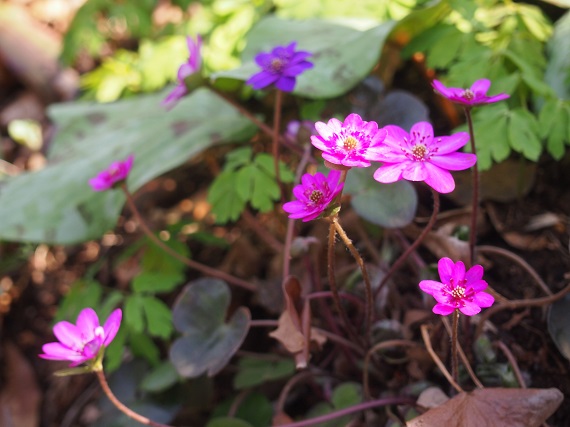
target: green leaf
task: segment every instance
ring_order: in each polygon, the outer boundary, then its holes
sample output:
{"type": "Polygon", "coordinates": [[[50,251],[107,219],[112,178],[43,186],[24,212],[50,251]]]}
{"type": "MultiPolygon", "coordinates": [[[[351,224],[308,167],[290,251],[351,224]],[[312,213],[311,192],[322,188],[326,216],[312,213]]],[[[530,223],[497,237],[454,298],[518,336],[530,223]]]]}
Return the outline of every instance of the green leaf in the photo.
{"type": "Polygon", "coordinates": [[[224,171],[218,175],[211,185],[208,194],[208,201],[212,206],[212,214],[215,215],[217,223],[224,223],[237,220],[245,208],[246,204],[245,200],[241,198],[236,190],[236,173],[232,171],[224,171]]]}
{"type": "Polygon", "coordinates": [[[548,61],[545,72],[544,79],[554,90],[559,98],[570,100],[570,85],[568,84],[570,79],[570,55],[567,53],[570,52],[570,11],[567,11],[555,24],[553,34],[547,45],[548,61]]]}
{"type": "Polygon", "coordinates": [[[142,333],[145,327],[144,318],[144,300],[142,295],[138,294],[134,294],[127,297],[125,301],[124,314],[125,322],[133,331],[138,333],[142,333]]]}
{"type": "Polygon", "coordinates": [[[339,385],[335,388],[332,396],[331,401],[336,409],[343,409],[357,404],[362,402],[362,393],[361,386],[355,383],[347,382],[339,385]]]}
{"type": "Polygon", "coordinates": [[[510,146],[516,151],[521,153],[530,160],[537,161],[542,151],[542,146],[539,135],[539,128],[537,119],[532,113],[522,108],[518,108],[511,111],[510,121],[508,131],[510,146]]]}
{"type": "Polygon", "coordinates": [[[240,198],[244,200],[250,200],[251,198],[254,183],[253,183],[256,172],[256,168],[252,163],[243,167],[236,173],[235,178],[235,182],[236,190],[240,198]]]}
{"type": "Polygon", "coordinates": [[[555,159],[560,160],[563,156],[565,152],[565,142],[570,141],[570,136],[568,133],[568,122],[570,118],[569,104],[559,100],[551,99],[545,103],[539,115],[539,123],[542,137],[546,139],[546,146],[547,150],[555,159]]]}
{"type": "Polygon", "coordinates": [[[251,162],[252,152],[252,148],[248,146],[232,150],[226,156],[226,162],[223,170],[234,170],[251,162]]]}
{"type": "Polygon", "coordinates": [[[241,389],[251,387],[269,381],[286,377],[292,375],[295,371],[295,365],[293,361],[288,359],[276,361],[257,359],[244,357],[239,360],[238,372],[234,378],[233,383],[235,389],[241,389]]]}
{"type": "Polygon", "coordinates": [[[158,348],[153,341],[147,334],[143,333],[134,333],[134,332],[129,335],[129,344],[132,351],[134,355],[142,358],[148,361],[152,365],[157,367],[160,362],[160,352],[158,348]]]}
{"type": "Polygon", "coordinates": [[[548,330],[552,338],[562,355],[570,361],[570,296],[567,295],[563,298],[553,303],[550,307],[548,314],[548,330]]]}
{"type": "Polygon", "coordinates": [[[109,346],[105,349],[104,362],[104,367],[106,372],[110,373],[118,369],[121,365],[123,361],[123,355],[127,337],[128,335],[128,328],[122,325],[114,339],[109,346]]]}
{"type": "Polygon", "coordinates": [[[150,293],[159,293],[172,291],[184,281],[185,277],[182,273],[178,274],[168,273],[170,274],[165,274],[158,272],[148,272],[144,271],[136,276],[131,283],[131,286],[134,292],[139,293],[149,292],[150,293]]]}
{"type": "Polygon", "coordinates": [[[144,377],[140,386],[142,390],[150,392],[161,392],[175,385],[180,379],[174,366],[169,361],[165,361],[153,369],[144,377]]]}
{"type": "Polygon", "coordinates": [[[154,297],[148,296],[143,297],[143,306],[146,319],[147,328],[150,335],[166,339],[169,338],[173,331],[171,311],[169,307],[162,301],[154,297]]]}
{"type": "Polygon", "coordinates": [[[250,201],[252,206],[262,212],[267,212],[273,210],[274,201],[278,199],[280,194],[279,187],[275,181],[275,179],[270,179],[266,174],[258,173],[254,175],[253,189],[252,196],[250,201]]]}
{"type": "Polygon", "coordinates": [[[374,224],[389,228],[400,228],[410,223],[414,217],[417,205],[417,195],[412,185],[406,181],[401,181],[391,184],[381,184],[373,179],[374,168],[354,168],[348,174],[344,189],[345,193],[353,195],[351,203],[353,208],[361,217],[374,224]]]}
{"type": "Polygon", "coordinates": [[[124,294],[117,290],[113,290],[107,294],[99,306],[100,307],[97,312],[101,319],[107,319],[110,314],[124,299],[124,294]]]}
{"type": "MultiPolygon", "coordinates": [[[[152,273],[182,277],[186,268],[186,264],[169,254],[145,236],[144,241],[146,245],[141,263],[142,270],[146,273],[152,273]]],[[[191,255],[187,245],[173,237],[167,240],[163,240],[159,235],[156,236],[167,246],[179,254],[187,258],[191,255]]]]}
{"type": "Polygon", "coordinates": [[[235,413],[235,417],[240,419],[249,423],[254,427],[266,427],[272,424],[271,421],[273,413],[273,408],[271,403],[266,396],[258,392],[250,392],[243,400],[238,395],[226,399],[215,408],[211,415],[213,419],[227,415],[228,415],[233,403],[238,399],[240,399],[238,410],[235,413]]]}
{"type": "Polygon", "coordinates": [[[80,311],[87,307],[98,307],[102,294],[102,286],[99,282],[91,280],[78,280],[71,285],[70,289],[61,302],[53,322],[58,322],[65,320],[76,319],[80,311]]]}
{"type": "Polygon", "coordinates": [[[378,61],[386,38],[394,26],[394,22],[387,22],[366,31],[362,31],[320,20],[289,21],[273,16],[266,16],[255,25],[247,35],[247,45],[243,52],[244,65],[235,70],[213,73],[212,78],[227,78],[246,80],[259,69],[253,61],[254,57],[258,52],[271,50],[275,45],[287,44],[294,40],[298,42],[297,49],[310,51],[313,55],[310,59],[314,64],[314,68],[308,70],[298,77],[296,86],[293,93],[310,98],[332,98],[345,93],[366,77],[378,61]]]}
{"type": "MultiPolygon", "coordinates": [[[[269,176],[275,178],[275,173],[274,158],[272,155],[265,153],[260,153],[255,157],[254,162],[257,165],[269,176]]],[[[280,160],[278,163],[281,181],[285,183],[290,183],[294,181],[295,177],[294,173],[280,160]]]]}
{"type": "Polygon", "coordinates": [[[211,377],[219,372],[227,363],[244,340],[249,328],[250,314],[247,308],[241,307],[236,310],[226,323],[227,310],[230,302],[230,292],[228,287],[222,280],[206,278],[194,281],[185,287],[178,298],[173,308],[173,320],[175,328],[182,333],[182,337],[176,340],[170,348],[170,359],[181,376],[188,378],[196,377],[206,373],[211,377]]]}
{"type": "Polygon", "coordinates": [[[124,197],[119,190],[92,192],[87,181],[114,161],[135,155],[134,165],[128,180],[129,190],[135,191],[147,182],[185,162],[208,147],[225,142],[240,140],[251,133],[252,125],[231,106],[208,90],[196,90],[168,113],[160,105],[160,101],[166,96],[166,92],[108,104],[81,103],[77,102],[50,106],[48,112],[58,131],[52,143],[46,167],[38,171],[25,173],[5,180],[0,188],[0,240],[37,241],[61,244],[75,243],[99,237],[106,231],[114,227],[124,202],[124,197]]]}

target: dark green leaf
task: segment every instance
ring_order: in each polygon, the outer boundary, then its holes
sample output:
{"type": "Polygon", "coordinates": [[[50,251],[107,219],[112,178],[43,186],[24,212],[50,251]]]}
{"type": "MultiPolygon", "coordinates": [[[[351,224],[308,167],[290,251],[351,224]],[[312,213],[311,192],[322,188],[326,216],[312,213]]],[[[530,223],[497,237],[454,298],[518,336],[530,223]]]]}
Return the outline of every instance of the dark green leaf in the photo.
{"type": "Polygon", "coordinates": [[[145,327],[144,318],[143,296],[139,294],[134,294],[127,297],[125,301],[124,314],[124,320],[126,324],[129,328],[138,333],[142,333],[145,327]]]}
{"type": "Polygon", "coordinates": [[[553,303],[550,308],[548,314],[548,330],[552,338],[559,350],[561,354],[569,360],[570,360],[570,296],[568,295],[564,297],[564,298],[553,303]]]}
{"type": "Polygon", "coordinates": [[[147,327],[149,334],[152,336],[160,337],[166,339],[170,336],[173,330],[171,313],[169,307],[162,301],[154,297],[148,296],[143,297],[143,306],[146,319],[147,327]]]}
{"type": "Polygon", "coordinates": [[[238,372],[234,378],[233,383],[235,389],[239,389],[251,387],[272,380],[278,379],[289,376],[295,372],[295,365],[293,361],[288,359],[278,361],[274,361],[242,357],[239,362],[238,372]]]}
{"type": "Polygon", "coordinates": [[[544,77],[545,81],[551,86],[559,97],[566,100],[570,99],[570,87],[569,83],[570,75],[570,55],[567,54],[570,50],[570,11],[567,11],[555,24],[553,36],[549,41],[547,45],[548,61],[544,77]]]}
{"type": "Polygon", "coordinates": [[[166,390],[178,382],[180,378],[179,377],[174,366],[169,361],[165,361],[150,371],[143,379],[141,385],[142,390],[150,392],[158,392],[166,390]]]}
{"type": "Polygon", "coordinates": [[[229,319],[227,323],[225,321],[230,300],[230,292],[228,286],[221,280],[208,278],[204,278],[195,281],[185,287],[176,302],[173,309],[173,320],[175,328],[184,335],[175,341],[170,350],[170,359],[181,375],[188,378],[196,377],[204,373],[213,376],[223,368],[240,346],[248,331],[250,318],[249,310],[244,307],[238,308],[229,319]]]}
{"type": "Polygon", "coordinates": [[[240,419],[236,418],[224,417],[219,417],[221,418],[216,418],[209,421],[206,427],[253,427],[252,424],[240,419]]]}
{"type": "Polygon", "coordinates": [[[539,129],[538,122],[535,116],[527,110],[522,108],[518,108],[511,111],[510,121],[508,129],[509,141],[512,148],[516,151],[521,153],[530,160],[537,161],[542,151],[542,146],[539,135],[539,129]]]}
{"type": "Polygon", "coordinates": [[[178,274],[169,273],[165,274],[158,272],[148,272],[144,271],[133,279],[131,286],[134,292],[141,293],[145,292],[154,293],[168,292],[173,290],[184,281],[185,277],[182,273],[178,274]]]}
{"type": "Polygon", "coordinates": [[[72,284],[69,291],[65,296],[60,304],[59,308],[54,319],[54,322],[58,322],[64,320],[75,320],[81,310],[87,307],[97,307],[101,298],[102,292],[102,286],[99,282],[90,280],[78,280],[72,284]]]}
{"type": "Polygon", "coordinates": [[[143,333],[136,333],[132,332],[134,333],[129,334],[129,345],[134,355],[142,358],[146,360],[153,366],[157,366],[160,362],[160,352],[158,348],[151,338],[147,334],[143,333]]]}

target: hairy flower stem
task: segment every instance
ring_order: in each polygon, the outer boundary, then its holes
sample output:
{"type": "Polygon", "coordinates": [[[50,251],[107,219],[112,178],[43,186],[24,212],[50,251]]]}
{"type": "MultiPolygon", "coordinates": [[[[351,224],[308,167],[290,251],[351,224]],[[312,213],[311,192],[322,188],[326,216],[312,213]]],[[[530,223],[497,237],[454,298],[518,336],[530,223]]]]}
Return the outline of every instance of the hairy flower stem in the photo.
{"type": "MultiPolygon", "coordinates": [[[[477,231],[477,225],[479,201],[479,176],[477,162],[472,166],[472,201],[471,220],[469,238],[469,252],[470,256],[469,260],[470,264],[466,267],[472,267],[475,263],[475,250],[477,231]]],[[[470,107],[467,106],[464,108],[469,130],[470,138],[470,144],[472,153],[477,155],[473,125],[470,107]]]]}
{"type": "Polygon", "coordinates": [[[282,185],[280,177],[279,162],[279,141],[280,131],[281,113],[283,92],[277,88],[275,98],[273,125],[272,148],[272,153],[274,160],[275,178],[281,192],[281,196],[283,203],[285,200],[285,196],[282,185]]]}
{"type": "Polygon", "coordinates": [[[413,251],[420,245],[423,240],[431,230],[436,221],[440,206],[439,193],[432,188],[432,193],[434,201],[433,210],[432,214],[425,228],[417,238],[394,263],[390,269],[381,281],[374,293],[374,297],[377,296],[383,287],[413,251]]]}
{"type": "Polygon", "coordinates": [[[102,388],[105,394],[108,398],[118,409],[129,417],[133,419],[142,424],[154,427],[171,427],[173,426],[152,421],[148,418],[141,415],[133,411],[118,400],[111,390],[108,384],[103,371],[100,370],[95,372],[102,388]]]}
{"type": "Polygon", "coordinates": [[[361,337],[359,337],[352,326],[347,314],[341,303],[338,289],[336,283],[335,273],[334,250],[336,234],[336,228],[334,223],[332,220],[329,227],[328,249],[327,253],[328,257],[328,279],[330,288],[332,292],[334,304],[337,311],[341,317],[347,331],[354,341],[361,344],[361,337]]]}
{"type": "Polygon", "coordinates": [[[231,275],[214,268],[210,267],[188,258],[180,254],[168,246],[153,233],[143,219],[135,203],[132,195],[128,190],[124,182],[120,187],[125,195],[128,206],[135,217],[141,228],[148,238],[165,252],[186,265],[206,275],[221,279],[231,284],[253,292],[257,289],[254,285],[244,280],[231,275]]]}
{"type": "Polygon", "coordinates": [[[338,221],[338,217],[335,216],[332,221],[338,234],[347,248],[348,248],[356,262],[360,268],[365,286],[365,312],[364,316],[365,322],[365,336],[369,339],[370,331],[373,318],[373,294],[370,280],[364,261],[338,221]]]}
{"type": "Polygon", "coordinates": [[[459,314],[459,310],[457,309],[453,312],[452,323],[451,346],[452,377],[457,383],[458,381],[458,336],[459,314]]]}

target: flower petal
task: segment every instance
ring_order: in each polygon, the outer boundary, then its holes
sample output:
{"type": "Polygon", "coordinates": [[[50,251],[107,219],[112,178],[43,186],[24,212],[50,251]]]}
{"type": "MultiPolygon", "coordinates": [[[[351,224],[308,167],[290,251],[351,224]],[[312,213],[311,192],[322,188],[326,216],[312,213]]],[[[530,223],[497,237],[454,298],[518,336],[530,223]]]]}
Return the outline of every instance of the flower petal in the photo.
{"type": "Polygon", "coordinates": [[[84,308],[79,314],[77,318],[76,324],[78,329],[85,339],[90,340],[94,335],[96,327],[97,328],[100,326],[98,317],[95,311],[91,308],[84,308]]]}
{"type": "Polygon", "coordinates": [[[455,307],[439,303],[432,308],[433,313],[441,315],[448,315],[454,312],[455,308],[455,307]]]}
{"type": "Polygon", "coordinates": [[[43,354],[40,354],[39,357],[50,360],[64,360],[75,361],[81,359],[82,356],[77,352],[61,344],[62,343],[53,342],[51,343],[45,343],[42,347],[43,354]]]}
{"type": "Polygon", "coordinates": [[[69,348],[80,348],[83,343],[81,335],[81,332],[78,327],[66,321],[61,321],[54,325],[53,332],[57,339],[65,346],[69,348]]]}
{"type": "Polygon", "coordinates": [[[296,81],[295,77],[286,76],[281,76],[274,85],[279,89],[284,92],[292,92],[294,89],[296,82],[296,81]]]}
{"type": "Polygon", "coordinates": [[[402,162],[403,163],[389,164],[384,164],[374,172],[374,179],[379,182],[384,183],[390,183],[395,182],[402,179],[402,174],[408,163],[402,162]]]}
{"type": "Polygon", "coordinates": [[[416,143],[421,142],[427,145],[429,145],[434,138],[433,127],[430,122],[419,122],[413,125],[411,129],[410,128],[410,133],[411,139],[414,139],[416,143]]]}
{"type": "Polygon", "coordinates": [[[459,310],[464,314],[468,316],[472,316],[479,313],[481,310],[480,306],[473,302],[471,302],[464,300],[463,305],[459,307],[459,310]]]}
{"type": "Polygon", "coordinates": [[[480,265],[474,265],[467,271],[465,275],[465,280],[466,278],[468,285],[472,282],[478,281],[482,279],[484,272],[484,268],[480,265]]]}
{"type": "Polygon", "coordinates": [[[443,155],[435,155],[431,157],[430,162],[434,165],[442,169],[458,171],[467,169],[473,166],[477,161],[477,155],[470,153],[465,153],[456,152],[443,155]]]}
{"type": "Polygon", "coordinates": [[[460,132],[447,136],[435,137],[434,141],[437,148],[437,154],[442,155],[454,152],[460,148],[466,145],[469,141],[469,134],[465,132],[460,132]]]}
{"type": "Polygon", "coordinates": [[[455,264],[452,277],[455,285],[462,282],[465,278],[465,266],[463,262],[459,261],[455,263],[455,264]]]}
{"type": "Polygon", "coordinates": [[[439,81],[434,79],[432,83],[432,87],[443,96],[447,98],[453,96],[453,92],[439,81]]]}
{"type": "Polygon", "coordinates": [[[442,288],[445,286],[443,283],[432,280],[422,280],[419,284],[420,289],[428,294],[433,296],[434,295],[442,292],[442,288]]]}
{"type": "Polygon", "coordinates": [[[438,166],[434,165],[429,162],[425,162],[425,167],[428,171],[428,175],[424,182],[440,193],[444,194],[452,192],[455,188],[455,183],[453,178],[451,174],[447,170],[439,168],[438,166]]]}
{"type": "Polygon", "coordinates": [[[403,170],[402,175],[403,178],[410,181],[423,181],[428,177],[428,172],[426,168],[424,162],[407,162],[407,167],[403,170]]]}
{"type": "Polygon", "coordinates": [[[473,302],[479,306],[482,307],[486,308],[491,306],[495,301],[494,297],[491,295],[485,292],[478,292],[473,299],[473,302]]]}
{"type": "Polygon", "coordinates": [[[480,292],[484,290],[488,287],[488,283],[484,280],[477,280],[466,284],[476,293],[480,292]]]}
{"type": "Polygon", "coordinates": [[[491,81],[487,79],[481,79],[476,81],[475,81],[470,88],[472,92],[476,95],[485,96],[491,84],[491,81]]]}
{"type": "Polygon", "coordinates": [[[489,97],[485,99],[485,103],[493,103],[501,101],[509,98],[510,96],[510,95],[502,93],[494,96],[489,97]]]}
{"type": "Polygon", "coordinates": [[[103,345],[106,347],[112,342],[116,335],[120,327],[122,318],[122,313],[121,309],[115,309],[110,315],[106,321],[103,327],[105,333],[104,336],[104,340],[103,345]]]}
{"type": "Polygon", "coordinates": [[[449,284],[450,280],[453,276],[455,267],[455,263],[448,257],[444,257],[439,260],[438,265],[438,272],[443,283],[449,284]]]}
{"type": "Polygon", "coordinates": [[[255,90],[259,90],[264,88],[276,82],[279,77],[278,75],[266,72],[267,71],[262,71],[255,74],[246,81],[246,84],[251,85],[255,90]]]}

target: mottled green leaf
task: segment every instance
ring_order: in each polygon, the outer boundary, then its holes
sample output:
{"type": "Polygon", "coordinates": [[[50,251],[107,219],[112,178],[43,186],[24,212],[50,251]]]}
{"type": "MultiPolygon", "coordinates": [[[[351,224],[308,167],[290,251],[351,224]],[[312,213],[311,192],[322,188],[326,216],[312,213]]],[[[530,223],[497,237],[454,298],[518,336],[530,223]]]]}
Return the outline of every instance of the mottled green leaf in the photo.
{"type": "Polygon", "coordinates": [[[372,223],[388,228],[397,228],[405,226],[413,220],[417,205],[417,195],[412,185],[406,181],[401,181],[391,184],[382,184],[372,178],[377,165],[369,168],[355,168],[348,173],[344,191],[352,196],[351,204],[354,210],[363,218],[372,223]]]}
{"type": "Polygon", "coordinates": [[[48,111],[58,130],[49,153],[47,166],[42,170],[22,174],[8,179],[0,184],[0,238],[5,240],[38,241],[53,243],[74,243],[98,237],[114,226],[124,201],[124,196],[117,190],[96,193],[92,191],[86,182],[114,161],[135,154],[134,166],[128,180],[129,190],[134,191],[150,180],[182,164],[206,148],[220,143],[239,140],[252,131],[252,125],[231,106],[208,90],[196,90],[168,113],[159,105],[166,92],[131,99],[111,104],[99,104],[78,102],[51,106],[48,111]]]}
{"type": "Polygon", "coordinates": [[[246,80],[259,69],[253,60],[257,53],[270,50],[275,46],[297,41],[299,49],[314,53],[310,60],[314,62],[314,68],[308,70],[298,77],[294,93],[308,98],[332,98],[345,93],[353,87],[369,73],[378,61],[386,38],[394,26],[394,22],[386,22],[369,30],[363,31],[316,19],[297,21],[286,20],[273,16],[267,16],[258,22],[247,35],[247,44],[243,54],[244,65],[234,70],[214,73],[213,78],[227,78],[246,80]]]}
{"type": "Polygon", "coordinates": [[[230,292],[228,286],[220,279],[204,278],[195,281],[186,286],[177,300],[173,308],[173,320],[175,328],[182,333],[182,337],[175,341],[170,350],[170,359],[181,376],[188,378],[198,377],[204,373],[212,376],[219,372],[227,363],[241,344],[246,335],[249,328],[250,314],[248,309],[244,307],[238,308],[226,323],[227,311],[230,301],[230,292]]]}

